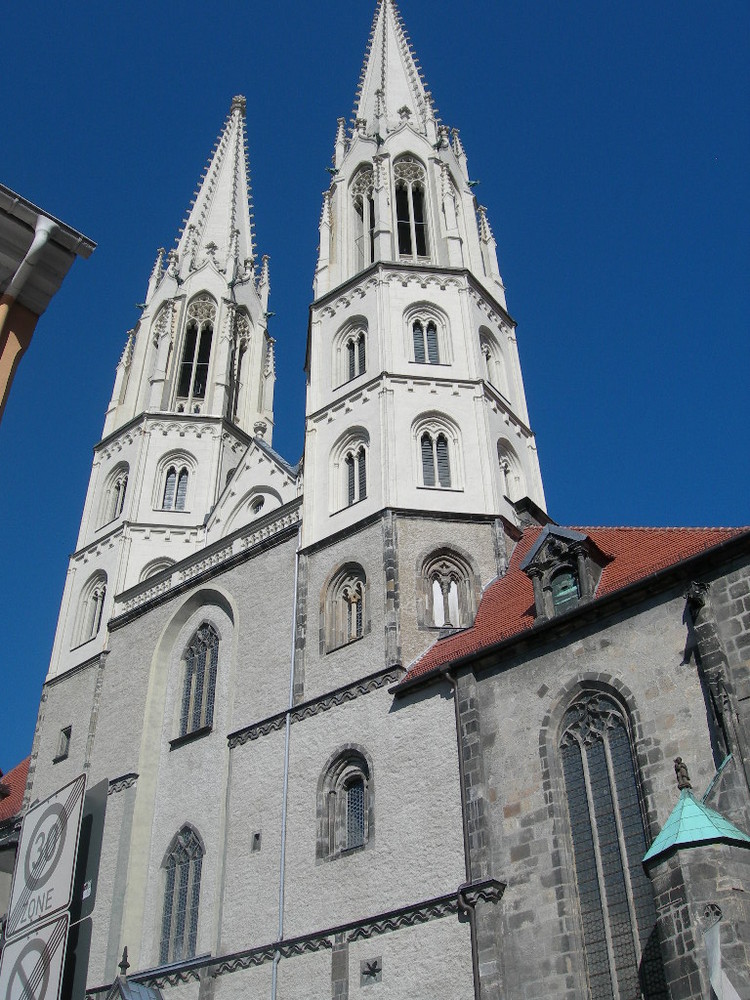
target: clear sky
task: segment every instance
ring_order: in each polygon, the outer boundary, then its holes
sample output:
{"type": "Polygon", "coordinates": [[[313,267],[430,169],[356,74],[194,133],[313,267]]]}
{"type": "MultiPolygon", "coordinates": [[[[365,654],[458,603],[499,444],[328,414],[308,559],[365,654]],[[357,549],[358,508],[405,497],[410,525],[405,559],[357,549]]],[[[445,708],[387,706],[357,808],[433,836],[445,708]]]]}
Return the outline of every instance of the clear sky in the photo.
{"type": "MultiPolygon", "coordinates": [[[[549,512],[562,524],[735,525],[750,521],[748,457],[750,198],[750,5],[744,0],[636,0],[627,4],[598,0],[462,0],[401,0],[400,7],[443,123],[460,128],[479,200],[487,206],[518,337],[531,421],[537,437],[549,512]]],[[[171,246],[234,94],[245,93],[258,251],[271,255],[271,333],[277,340],[276,448],[293,463],[301,456],[304,412],[304,348],[321,204],[338,116],[349,116],[376,0],[258,3],[38,2],[15,5],[11,37],[3,52],[3,140],[0,149],[0,180],[99,243],[89,261],[77,261],[40,325],[19,370],[0,430],[0,518],[4,541],[0,575],[3,641],[0,767],[6,770],[29,752],[69,555],[75,543],[91,462],[127,330],[135,324],[157,247],[171,246]]]]}

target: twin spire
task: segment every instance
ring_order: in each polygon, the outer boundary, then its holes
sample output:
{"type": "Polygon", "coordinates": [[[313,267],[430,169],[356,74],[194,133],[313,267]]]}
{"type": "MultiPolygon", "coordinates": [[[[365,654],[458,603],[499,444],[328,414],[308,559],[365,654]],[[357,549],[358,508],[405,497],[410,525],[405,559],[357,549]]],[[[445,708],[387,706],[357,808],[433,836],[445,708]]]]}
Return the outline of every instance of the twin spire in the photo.
{"type": "Polygon", "coordinates": [[[354,115],[355,122],[364,122],[367,134],[383,136],[406,119],[418,131],[426,134],[428,121],[434,121],[436,114],[419,65],[394,0],[379,0],[373,21],[355,100],[354,115]]]}

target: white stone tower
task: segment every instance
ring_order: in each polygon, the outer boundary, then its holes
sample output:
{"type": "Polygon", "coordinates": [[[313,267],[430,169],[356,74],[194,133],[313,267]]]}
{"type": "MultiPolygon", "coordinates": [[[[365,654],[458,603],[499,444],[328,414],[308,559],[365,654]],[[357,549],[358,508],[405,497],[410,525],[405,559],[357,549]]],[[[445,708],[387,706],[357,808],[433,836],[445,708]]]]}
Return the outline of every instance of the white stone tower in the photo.
{"type": "Polygon", "coordinates": [[[304,539],[306,546],[347,528],[385,507],[448,513],[516,516],[510,502],[527,495],[542,508],[544,497],[534,437],[530,429],[513,322],[507,311],[494,240],[484,207],[477,205],[459,132],[441,124],[393,0],[379,0],[356,96],[352,128],[339,119],[329,190],[324,195],[308,347],[305,464],[304,539]]]}
{"type": "Polygon", "coordinates": [[[159,250],[138,324],[128,335],[104,422],[103,437],[95,449],[92,471],[75,553],[71,557],[50,667],[51,677],[100,653],[107,646],[107,626],[114,595],[163,570],[205,545],[210,530],[209,515],[229,489],[228,482],[255,439],[270,445],[273,425],[274,355],[266,324],[269,286],[268,257],[256,266],[245,127],[245,98],[235,97],[196,193],[174,251],[159,250]]]}

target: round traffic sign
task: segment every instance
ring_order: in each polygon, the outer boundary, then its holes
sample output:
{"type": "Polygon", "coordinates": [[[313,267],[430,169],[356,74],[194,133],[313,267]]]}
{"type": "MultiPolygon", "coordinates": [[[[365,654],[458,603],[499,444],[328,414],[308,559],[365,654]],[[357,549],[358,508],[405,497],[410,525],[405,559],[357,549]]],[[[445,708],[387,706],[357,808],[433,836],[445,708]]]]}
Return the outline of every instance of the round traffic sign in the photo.
{"type": "Polygon", "coordinates": [[[26,885],[32,892],[46,884],[54,872],[63,850],[67,829],[67,813],[62,803],[51,803],[42,813],[35,826],[27,847],[24,859],[24,872],[26,885]]]}
{"type": "Polygon", "coordinates": [[[49,958],[46,943],[42,938],[37,937],[28,942],[16,959],[10,972],[5,996],[5,1000],[36,1000],[45,996],[49,980],[49,958]]]}

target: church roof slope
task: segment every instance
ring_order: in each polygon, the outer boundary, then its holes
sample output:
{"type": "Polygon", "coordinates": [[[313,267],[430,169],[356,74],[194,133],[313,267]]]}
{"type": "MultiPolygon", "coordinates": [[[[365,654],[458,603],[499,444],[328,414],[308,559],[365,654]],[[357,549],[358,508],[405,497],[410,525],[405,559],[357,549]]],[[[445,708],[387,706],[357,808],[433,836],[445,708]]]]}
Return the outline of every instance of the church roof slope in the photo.
{"type": "Polygon", "coordinates": [[[681,792],[678,802],[669,817],[665,825],[643,858],[644,863],[650,861],[676,847],[715,842],[732,842],[750,846],[750,838],[717,812],[696,799],[688,788],[684,788],[681,792]]]}
{"type": "Polygon", "coordinates": [[[7,794],[0,793],[0,824],[14,817],[21,811],[30,762],[30,758],[26,758],[0,779],[0,789],[7,789],[7,794]]]}
{"type": "MultiPolygon", "coordinates": [[[[513,552],[506,574],[492,582],[484,592],[473,626],[438,640],[427,652],[410,667],[400,686],[425,677],[456,660],[480,651],[530,630],[536,621],[532,581],[521,568],[544,529],[532,526],[525,529],[513,552]]],[[[602,572],[593,603],[630,585],[744,534],[750,536],[748,528],[699,528],[578,527],[569,529],[584,534],[609,558],[602,572]]]]}

